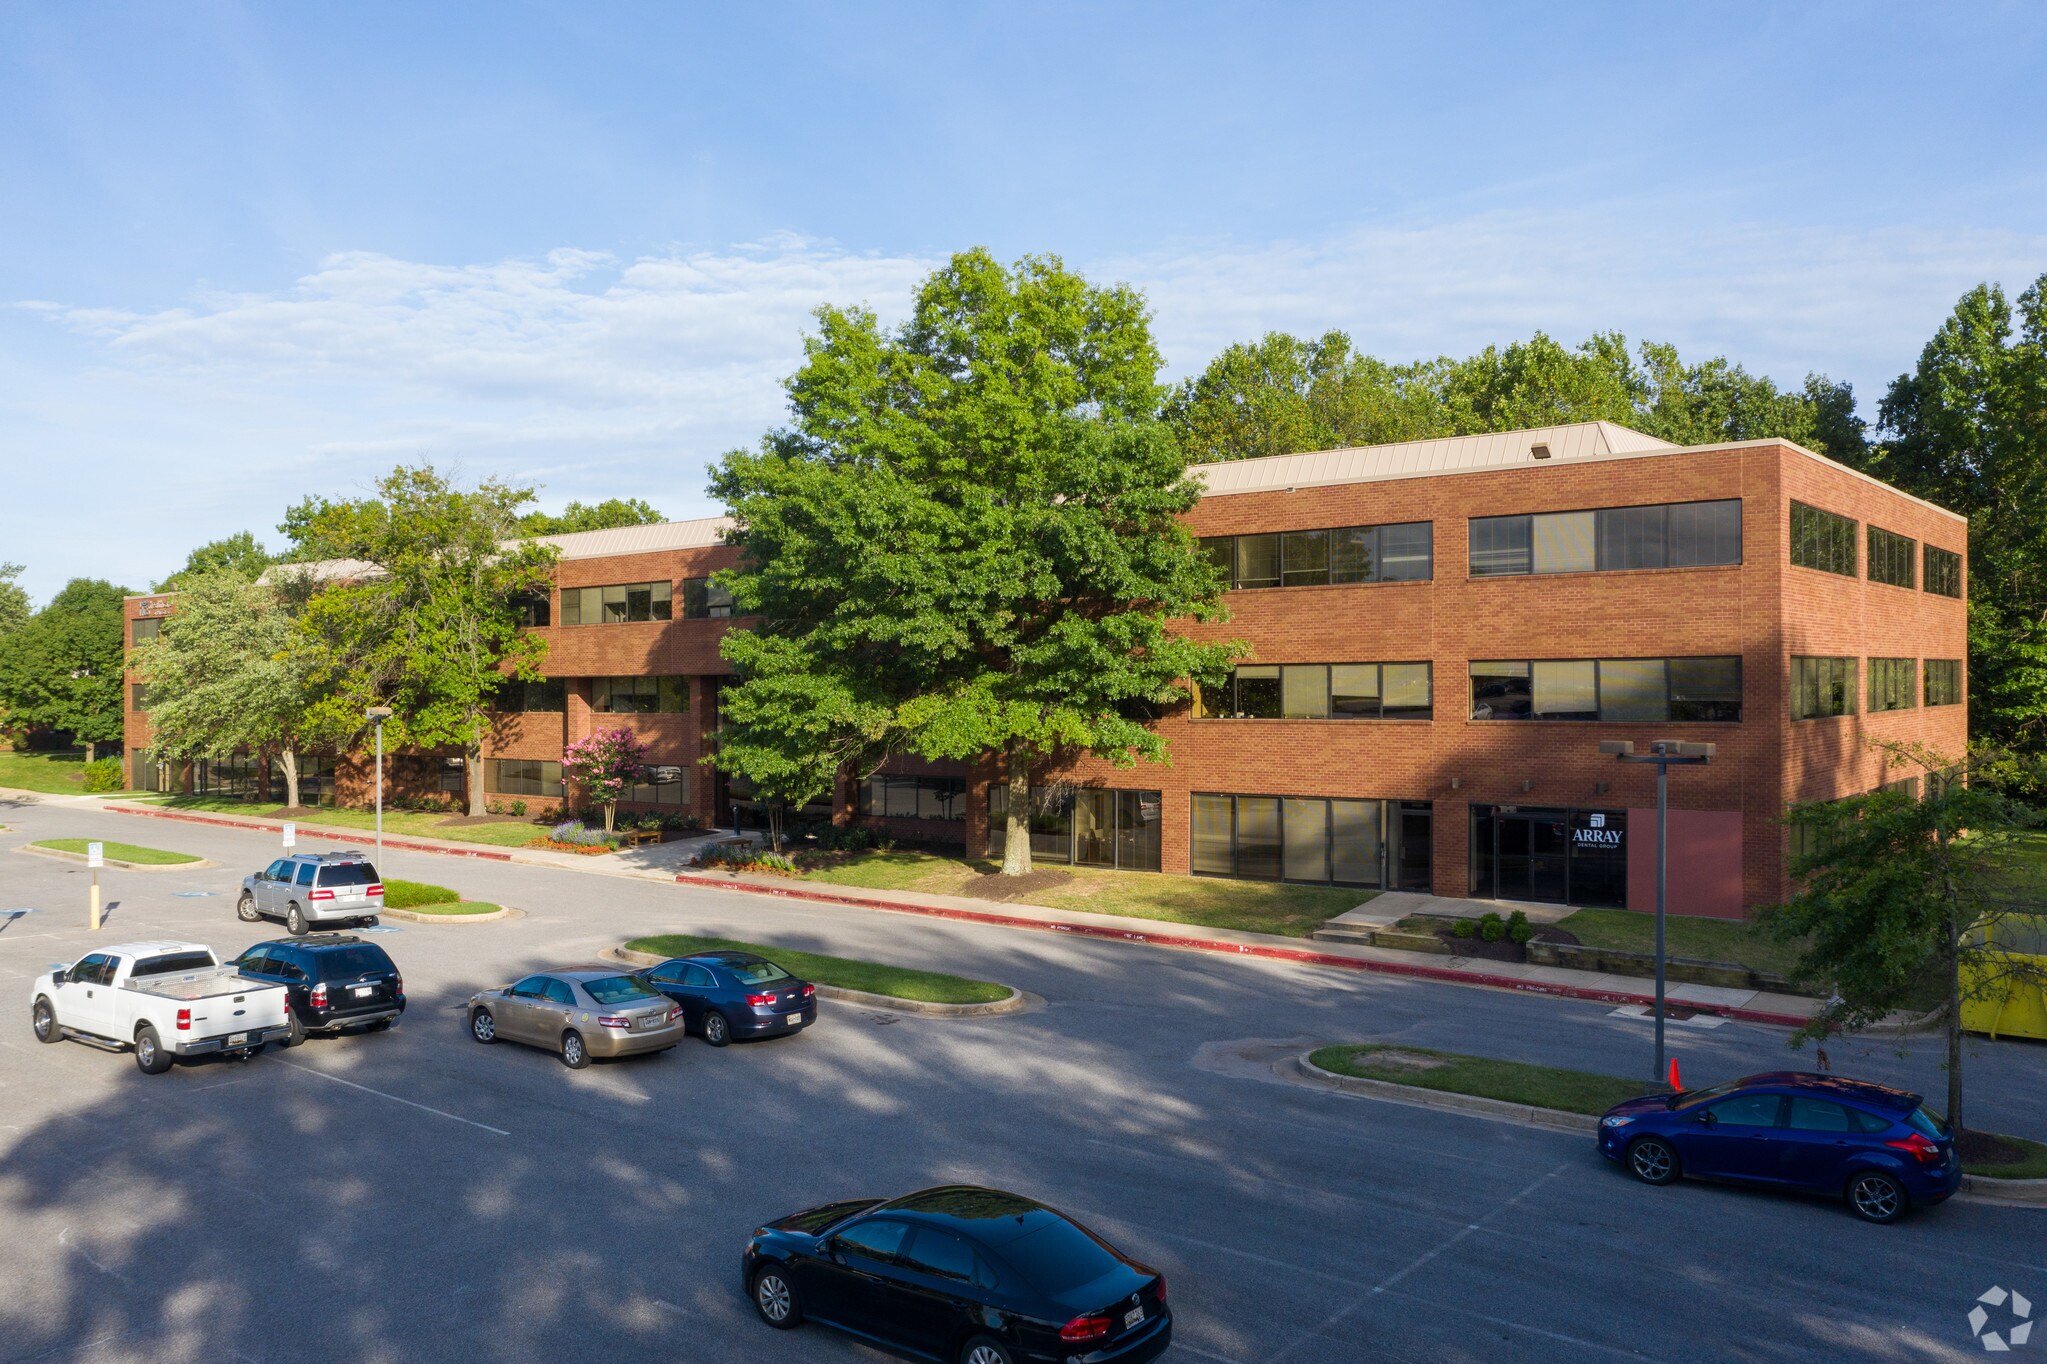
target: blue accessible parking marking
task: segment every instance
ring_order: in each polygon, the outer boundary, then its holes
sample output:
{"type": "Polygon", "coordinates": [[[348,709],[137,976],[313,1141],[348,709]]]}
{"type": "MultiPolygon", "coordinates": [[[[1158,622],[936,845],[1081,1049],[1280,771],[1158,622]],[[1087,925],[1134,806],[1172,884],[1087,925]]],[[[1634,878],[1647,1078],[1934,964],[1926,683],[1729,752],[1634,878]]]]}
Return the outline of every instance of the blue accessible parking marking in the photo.
{"type": "Polygon", "coordinates": [[[173,892],[174,898],[208,898],[216,896],[218,892],[206,891],[173,892]]]}
{"type": "Polygon", "coordinates": [[[397,927],[376,926],[372,927],[364,927],[354,931],[363,933],[380,934],[397,933],[405,931],[397,927]]]}

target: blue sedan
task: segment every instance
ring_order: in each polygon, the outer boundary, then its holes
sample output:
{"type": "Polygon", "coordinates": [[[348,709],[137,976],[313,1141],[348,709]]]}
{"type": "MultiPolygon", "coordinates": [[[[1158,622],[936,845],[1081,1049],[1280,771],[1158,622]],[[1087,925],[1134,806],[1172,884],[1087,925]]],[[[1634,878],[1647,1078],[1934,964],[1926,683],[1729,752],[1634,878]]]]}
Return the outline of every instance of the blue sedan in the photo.
{"type": "Polygon", "coordinates": [[[1700,1090],[1646,1096],[1617,1105],[1600,1120],[1598,1150],[1645,1182],[1661,1186],[1683,1175],[1842,1197],[1859,1217],[1879,1224],[1894,1221],[1910,1207],[1936,1204],[1956,1192],[1962,1176],[1951,1130],[1923,1104],[1921,1095],[1819,1073],[1771,1072],[1700,1090]]]}
{"type": "Polygon", "coordinates": [[[636,974],[641,982],[683,1006],[686,1026],[714,1047],[723,1047],[735,1037],[792,1035],[816,1020],[815,986],[755,954],[736,950],[719,950],[670,959],[636,974]]]}

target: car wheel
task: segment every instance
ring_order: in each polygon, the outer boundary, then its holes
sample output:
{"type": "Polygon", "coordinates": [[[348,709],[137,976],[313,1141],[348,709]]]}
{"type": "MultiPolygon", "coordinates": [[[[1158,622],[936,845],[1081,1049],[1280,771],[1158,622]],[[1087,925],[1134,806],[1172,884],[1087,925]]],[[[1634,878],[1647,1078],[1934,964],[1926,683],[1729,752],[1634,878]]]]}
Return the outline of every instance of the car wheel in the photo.
{"type": "Polygon", "coordinates": [[[470,1019],[470,1031],[475,1041],[482,1044],[491,1044],[497,1040],[494,1016],[486,1009],[478,1009],[472,1012],[470,1019]]]}
{"type": "Polygon", "coordinates": [[[780,1265],[768,1265],[755,1274],[752,1287],[752,1298],[758,1314],[765,1323],[777,1329],[792,1329],[802,1320],[802,1308],[794,1286],[780,1265]]]}
{"type": "Polygon", "coordinates": [[[159,1075],[170,1069],[173,1059],[172,1055],[163,1049],[158,1034],[152,1025],[144,1023],[138,1031],[135,1040],[135,1056],[138,1067],[144,1074],[159,1075]]]}
{"type": "Polygon", "coordinates": [[[1864,1220],[1880,1224],[1896,1221],[1907,1210],[1908,1202],[1904,1189],[1897,1180],[1879,1171],[1862,1171],[1853,1176],[1848,1185],[1846,1196],[1851,1209],[1864,1220]]]}
{"type": "Polygon", "coordinates": [[[1627,1148],[1627,1166],[1631,1173],[1641,1181],[1653,1185],[1666,1185],[1676,1180],[1680,1173],[1678,1158],[1673,1148],[1663,1138],[1645,1137],[1635,1141],[1627,1148]]]}
{"type": "Polygon", "coordinates": [[[1012,1364],[1012,1355],[1002,1343],[988,1336],[977,1336],[968,1340],[962,1348],[959,1358],[961,1364],[1012,1364]]]}
{"type": "Polygon", "coordinates": [[[590,1057],[584,1040],[580,1033],[572,1029],[563,1033],[560,1055],[562,1062],[571,1069],[581,1069],[590,1065],[590,1057]]]}
{"type": "Polygon", "coordinates": [[[301,1045],[306,1041],[307,1033],[303,1023],[295,1013],[288,1014],[288,1032],[284,1044],[287,1049],[301,1045]]]}
{"type": "Polygon", "coordinates": [[[62,1030],[57,1024],[53,1009],[47,998],[37,997],[32,1007],[32,1029],[38,1041],[44,1043],[53,1043],[61,1040],[62,1030]]]}
{"type": "Polygon", "coordinates": [[[236,906],[236,911],[239,919],[245,922],[258,922],[261,918],[252,895],[245,891],[240,897],[236,906]]]}
{"type": "Polygon", "coordinates": [[[712,1047],[724,1047],[731,1041],[731,1030],[729,1020],[717,1009],[706,1010],[702,1025],[703,1040],[712,1047]]]}
{"type": "Polygon", "coordinates": [[[288,932],[295,936],[304,936],[308,931],[308,924],[303,911],[295,901],[288,906],[285,921],[288,932]]]}

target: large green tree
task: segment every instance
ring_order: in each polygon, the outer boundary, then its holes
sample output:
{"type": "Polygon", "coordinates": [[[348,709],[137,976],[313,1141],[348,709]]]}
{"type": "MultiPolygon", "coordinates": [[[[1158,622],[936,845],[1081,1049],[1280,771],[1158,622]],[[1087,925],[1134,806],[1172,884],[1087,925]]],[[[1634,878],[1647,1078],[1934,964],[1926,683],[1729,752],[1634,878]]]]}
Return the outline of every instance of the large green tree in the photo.
{"type": "Polygon", "coordinates": [[[1685,445],[1779,435],[1839,459],[1859,458],[1866,438],[1848,386],[1809,375],[1800,391],[1785,391],[1721,357],[1687,365],[1672,346],[1645,342],[1633,355],[1620,334],[1599,334],[1570,349],[1543,334],[1467,357],[1391,362],[1357,352],[1344,332],[1332,331],[1313,341],[1278,332],[1224,349],[1201,374],[1182,382],[1166,399],[1165,417],[1194,460],[1211,461],[1605,419],[1685,445]]]}
{"type": "Polygon", "coordinates": [[[571,500],[560,514],[537,511],[527,512],[518,519],[518,531],[525,535],[551,535],[661,523],[665,517],[644,500],[611,498],[593,505],[571,500]]]}
{"type": "Polygon", "coordinates": [[[298,625],[315,584],[287,572],[262,582],[233,566],[182,574],[176,611],[165,619],[158,637],[135,647],[131,662],[150,690],[151,747],[166,758],[220,758],[244,751],[275,757],[284,773],[288,804],[299,806],[299,758],[304,745],[320,737],[312,732],[310,714],[315,693],[309,674],[314,656],[299,646],[298,625]]]}
{"type": "Polygon", "coordinates": [[[242,531],[231,536],[210,542],[191,551],[183,568],[156,585],[155,592],[181,591],[192,577],[229,569],[246,578],[258,577],[275,559],[250,531],[242,531]]]}
{"type": "Polygon", "coordinates": [[[378,497],[344,502],[309,499],[288,513],[285,527],[307,559],[355,560],[369,565],[314,595],[301,618],[301,647],[310,652],[307,675],[319,694],[307,714],[320,732],[360,735],[366,707],[391,705],[388,740],[400,744],[460,747],[466,760],[469,814],[485,813],[480,747],[493,722],[493,698],[506,676],[535,680],[546,651],[543,638],[521,630],[517,599],[548,588],[556,553],[551,547],[515,540],[518,518],[533,491],[487,480],[472,488],[458,486],[429,464],[399,467],[378,483],[378,497]]]}
{"type": "Polygon", "coordinates": [[[99,745],[121,742],[124,720],[125,589],[100,579],[74,579],[9,637],[0,649],[0,705],[12,726],[68,731],[92,761],[99,745]]]}
{"type": "Polygon", "coordinates": [[[33,614],[29,596],[16,580],[24,570],[24,565],[13,563],[0,563],[0,639],[3,639],[28,623],[33,614]]]}
{"type": "Polygon", "coordinates": [[[1233,646],[1195,643],[1170,627],[1173,621],[1218,619],[1222,584],[1177,519],[1199,496],[1176,442],[1157,420],[1159,357],[1142,297],[1125,286],[1096,287],[1051,257],[1026,258],[1009,269],[980,249],[959,254],[921,284],[906,322],[887,330],[865,309],[822,308],[802,366],[787,382],[793,425],[720,462],[711,485],[739,521],[744,566],[724,575],[741,612],[763,618],[756,629],[729,633],[723,647],[740,680],[726,697],[726,723],[748,725],[747,745],[776,744],[772,726],[790,729],[781,760],[796,767],[809,751],[961,759],[1000,755],[1010,796],[1004,872],[1029,870],[1029,781],[1034,762],[1085,751],[1122,763],[1167,756],[1148,720],[1186,698],[1188,680],[1217,681],[1232,662],[1233,646]]]}
{"type": "Polygon", "coordinates": [[[2031,755],[2047,752],[2047,274],[2019,297],[2016,312],[1997,286],[1981,285],[1967,292],[1922,351],[1915,369],[1894,381],[1879,409],[1882,438],[1867,462],[1871,473],[1969,518],[1970,731],[1979,737],[2031,755]]]}

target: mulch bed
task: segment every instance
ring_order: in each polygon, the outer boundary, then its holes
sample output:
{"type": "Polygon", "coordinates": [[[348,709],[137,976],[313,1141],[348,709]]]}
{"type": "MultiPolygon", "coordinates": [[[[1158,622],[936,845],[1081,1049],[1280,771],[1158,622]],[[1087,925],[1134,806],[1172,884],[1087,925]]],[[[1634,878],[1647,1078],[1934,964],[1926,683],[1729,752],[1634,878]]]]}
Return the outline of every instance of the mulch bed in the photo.
{"type": "Polygon", "coordinates": [[[965,893],[978,898],[1007,902],[1029,902],[1037,893],[1064,888],[1074,880],[1073,872],[1062,870],[1046,869],[1032,871],[1020,876],[1003,876],[999,872],[983,875],[966,889],[965,893]]]}
{"type": "MultiPolygon", "coordinates": [[[[1448,945],[1453,954],[1469,958],[1518,963],[1527,960],[1524,946],[1505,937],[1493,942],[1487,942],[1481,937],[1459,938],[1451,929],[1440,929],[1435,935],[1448,945]]],[[[1578,946],[1579,942],[1574,933],[1549,925],[1534,925],[1533,940],[1578,946]]]]}
{"type": "Polygon", "coordinates": [[[2025,1148],[1996,1134],[1966,1129],[1958,1135],[1956,1145],[1964,1164],[1997,1166],[2017,1164],[2027,1159],[2029,1154],[2025,1148]]]}
{"type": "Polygon", "coordinates": [[[477,816],[455,816],[439,820],[436,827],[464,827],[493,824],[520,823],[537,825],[543,822],[522,816],[486,814],[477,816]]]}

